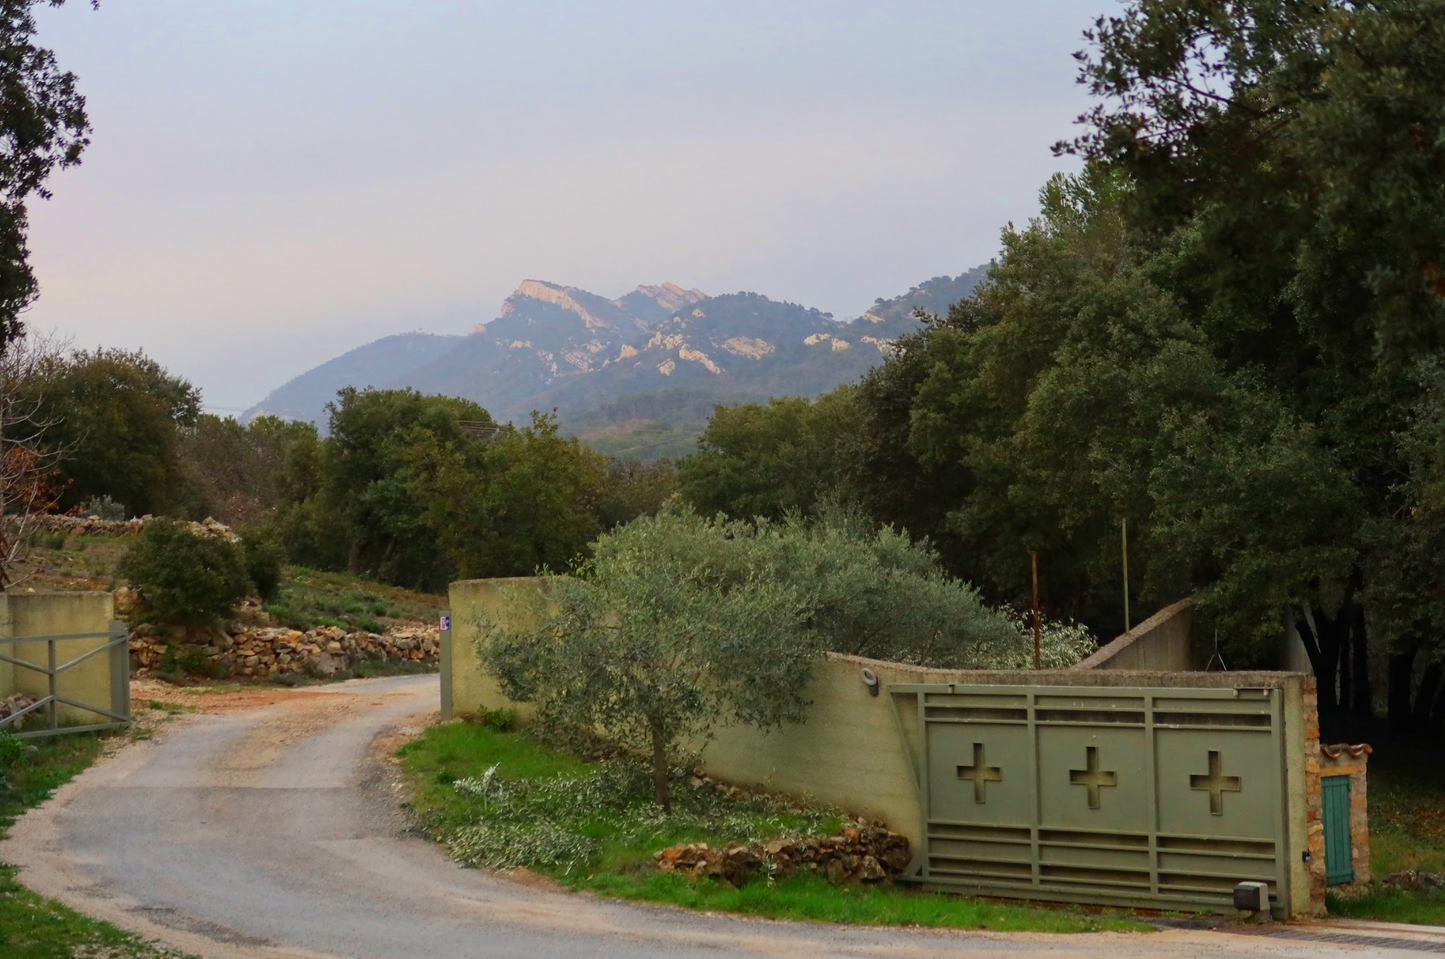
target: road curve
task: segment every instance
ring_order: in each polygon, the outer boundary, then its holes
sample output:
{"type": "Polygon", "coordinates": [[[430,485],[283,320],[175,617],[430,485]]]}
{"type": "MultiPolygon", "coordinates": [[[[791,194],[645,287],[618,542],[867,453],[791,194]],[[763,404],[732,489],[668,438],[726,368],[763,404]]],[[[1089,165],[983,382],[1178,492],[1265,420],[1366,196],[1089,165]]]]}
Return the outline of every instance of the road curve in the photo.
{"type": "Polygon", "coordinates": [[[275,694],[275,702],[239,711],[185,716],[152,741],[134,744],[89,770],[15,825],[0,858],[22,866],[21,882],[80,910],[209,959],[353,957],[368,959],[554,959],[571,956],[688,959],[727,957],[1037,957],[1291,957],[1387,955],[1395,950],[1197,931],[1063,936],[917,931],[762,921],[615,903],[539,889],[480,871],[459,869],[428,841],[405,835],[386,766],[375,759],[374,739],[436,710],[437,677],[427,676],[360,681],[275,694]]]}

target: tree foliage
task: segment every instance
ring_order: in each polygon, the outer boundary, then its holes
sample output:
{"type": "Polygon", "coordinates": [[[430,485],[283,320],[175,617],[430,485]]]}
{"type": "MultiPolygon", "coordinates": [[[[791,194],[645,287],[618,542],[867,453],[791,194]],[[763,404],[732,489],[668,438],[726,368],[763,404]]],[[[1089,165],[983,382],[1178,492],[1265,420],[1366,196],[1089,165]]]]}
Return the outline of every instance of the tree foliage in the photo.
{"type": "Polygon", "coordinates": [[[791,509],[810,513],[827,488],[823,485],[842,474],[846,454],[857,425],[858,414],[852,389],[845,386],[814,401],[803,397],[774,398],[766,405],[752,403],[717,408],[698,442],[698,452],[683,460],[679,469],[679,491],[688,502],[704,513],[722,512],[741,518],[760,516],[778,520],[791,509]]]}
{"type": "Polygon", "coordinates": [[[122,556],[117,572],[144,596],[144,615],[148,621],[169,625],[202,626],[215,624],[227,618],[249,593],[251,588],[241,547],[235,543],[219,537],[197,535],[181,523],[168,519],[155,519],[146,523],[122,556]]]}
{"type": "Polygon", "coordinates": [[[27,201],[33,196],[50,197],[45,184],[54,171],[79,164],[91,128],[75,75],[60,68],[53,52],[36,44],[34,8],[43,2],[50,6],[61,6],[65,0],[5,0],[0,5],[0,253],[0,352],[25,329],[21,316],[38,294],[38,285],[29,262],[27,201]]]}
{"type": "Polygon", "coordinates": [[[818,649],[815,636],[802,629],[807,604],[768,557],[760,556],[754,536],[709,535],[705,521],[676,513],[640,519],[601,539],[582,575],[550,577],[555,612],[537,611],[534,626],[504,629],[486,622],[479,650],[511,699],[537,703],[541,720],[555,727],[603,728],[611,739],[650,758],[657,803],[670,809],[669,773],[681,750],[718,722],[741,722],[769,728],[800,716],[807,669],[818,649]]]}
{"type": "Polygon", "coordinates": [[[200,414],[200,393],[189,381],[168,371],[142,352],[103,348],[51,356],[19,388],[35,397],[41,415],[54,424],[45,434],[45,448],[66,453],[60,468],[62,510],[84,504],[94,497],[108,495],[122,504],[131,515],[188,513],[198,490],[182,456],[184,434],[194,427],[200,414]]]}

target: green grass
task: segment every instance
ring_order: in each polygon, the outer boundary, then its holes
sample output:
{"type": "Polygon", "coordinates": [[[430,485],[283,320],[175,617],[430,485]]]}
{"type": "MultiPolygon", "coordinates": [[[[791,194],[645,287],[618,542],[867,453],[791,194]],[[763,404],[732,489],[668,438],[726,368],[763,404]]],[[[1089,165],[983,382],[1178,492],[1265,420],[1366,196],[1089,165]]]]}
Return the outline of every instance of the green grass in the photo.
{"type": "Polygon", "coordinates": [[[1324,733],[1325,741],[1369,742],[1375,750],[1368,760],[1367,790],[1373,887],[1369,893],[1350,895],[1332,891],[1328,897],[1329,913],[1363,919],[1445,926],[1445,893],[1414,891],[1384,887],[1380,880],[1406,869],[1445,873],[1445,743],[1430,737],[1418,737],[1393,731],[1382,721],[1336,720],[1324,733]]]}
{"type": "Polygon", "coordinates": [[[531,867],[568,888],[623,899],[776,918],[869,925],[913,925],[950,928],[1080,932],[1106,929],[1132,931],[1153,928],[1120,913],[1094,914],[929,893],[901,886],[835,886],[814,875],[802,874],[772,883],[759,878],[738,888],[719,881],[658,872],[652,863],[655,851],[680,842],[759,841],[781,835],[836,832],[843,820],[838,814],[759,797],[728,799],[709,786],[692,787],[684,780],[675,785],[675,812],[667,817],[646,799],[617,801],[611,796],[594,797],[595,783],[618,770],[537,743],[521,732],[503,731],[478,723],[437,724],[398,751],[403,771],[413,787],[412,808],[432,837],[463,851],[468,830],[485,821],[506,826],[506,815],[522,814],[523,828],[544,826],[581,837],[589,846],[589,855],[531,867]],[[480,780],[493,766],[496,779],[540,790],[539,795],[505,815],[482,799],[455,786],[461,780],[480,780]],[[528,813],[546,821],[525,820],[528,813]]]}
{"type": "MultiPolygon", "coordinates": [[[[16,867],[0,862],[0,955],[8,959],[162,959],[180,954],[76,912],[23,888],[16,880],[16,867]]],[[[4,834],[20,813],[44,800],[51,792],[87,767],[100,755],[104,740],[96,734],[73,734],[34,740],[35,752],[25,761],[7,771],[8,787],[0,787],[0,835],[4,834]]]]}
{"type": "Polygon", "coordinates": [[[266,609],[281,625],[304,631],[319,626],[336,626],[346,629],[380,633],[392,625],[415,622],[433,623],[446,607],[445,597],[403,589],[341,573],[317,571],[302,567],[290,566],[285,568],[280,593],[274,601],[266,605],[266,609]]]}

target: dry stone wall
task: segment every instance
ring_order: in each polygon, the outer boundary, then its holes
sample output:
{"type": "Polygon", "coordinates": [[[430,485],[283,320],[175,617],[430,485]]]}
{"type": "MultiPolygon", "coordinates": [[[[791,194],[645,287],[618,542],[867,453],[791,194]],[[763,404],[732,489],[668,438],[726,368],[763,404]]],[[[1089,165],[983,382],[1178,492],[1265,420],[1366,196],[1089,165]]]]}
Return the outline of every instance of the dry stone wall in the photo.
{"type": "MultiPolygon", "coordinates": [[[[103,519],[97,516],[75,516],[44,514],[30,517],[28,521],[32,527],[49,532],[64,532],[68,534],[115,537],[139,533],[145,523],[156,517],[148,515],[135,519],[118,521],[103,519]]],[[[208,516],[204,521],[187,523],[189,530],[196,535],[237,540],[237,536],[230,527],[208,516]]]]}
{"type": "Polygon", "coordinates": [[[399,627],[380,634],[360,631],[348,632],[337,627],[318,627],[304,632],[285,628],[239,626],[226,630],[216,630],[201,636],[161,636],[143,627],[133,632],[130,644],[132,667],[137,674],[148,674],[164,664],[169,646],[176,646],[176,658],[214,677],[263,678],[295,673],[328,677],[364,662],[412,662],[429,665],[439,664],[439,634],[436,627],[399,627]]]}

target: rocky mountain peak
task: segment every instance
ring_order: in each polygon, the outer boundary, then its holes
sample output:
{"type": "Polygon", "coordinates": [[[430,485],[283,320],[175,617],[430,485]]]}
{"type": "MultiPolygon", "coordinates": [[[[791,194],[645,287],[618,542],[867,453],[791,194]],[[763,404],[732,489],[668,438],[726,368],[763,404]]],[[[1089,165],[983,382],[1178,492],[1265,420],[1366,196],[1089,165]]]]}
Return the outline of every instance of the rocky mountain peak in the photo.
{"type": "Polygon", "coordinates": [[[693,304],[707,298],[706,294],[696,288],[688,290],[669,282],[657,286],[639,285],[635,292],[651,298],[670,312],[676,311],[687,305],[693,304]]]}

